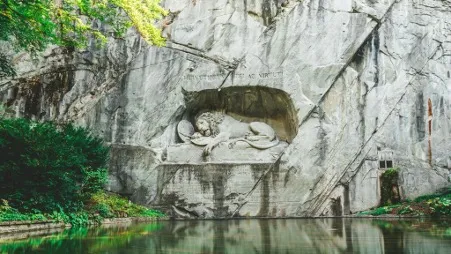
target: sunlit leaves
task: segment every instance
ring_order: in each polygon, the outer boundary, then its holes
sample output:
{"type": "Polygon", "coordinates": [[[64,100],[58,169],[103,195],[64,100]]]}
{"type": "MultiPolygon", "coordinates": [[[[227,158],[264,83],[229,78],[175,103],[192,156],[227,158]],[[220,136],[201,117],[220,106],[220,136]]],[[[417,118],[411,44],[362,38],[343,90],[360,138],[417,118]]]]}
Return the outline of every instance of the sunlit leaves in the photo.
{"type": "Polygon", "coordinates": [[[160,46],[164,45],[164,40],[161,35],[161,31],[153,25],[154,20],[159,19],[168,13],[159,5],[160,0],[111,0],[112,3],[121,8],[125,11],[131,20],[145,40],[149,41],[156,45],[160,46]]]}
{"type": "MultiPolygon", "coordinates": [[[[97,44],[105,44],[108,36],[121,37],[128,28],[133,25],[146,41],[157,46],[163,46],[165,41],[161,35],[161,31],[154,25],[156,21],[168,13],[159,4],[160,0],[0,0],[0,40],[10,41],[16,50],[25,50],[33,55],[37,52],[42,51],[47,45],[52,44],[81,48],[87,47],[93,38],[97,44]]],[[[13,75],[8,58],[3,55],[0,58],[0,77],[13,75]]]]}
{"type": "Polygon", "coordinates": [[[56,37],[54,33],[56,25],[51,18],[51,13],[50,0],[0,0],[0,40],[10,40],[17,50],[25,50],[32,53],[42,50],[50,43],[55,43],[56,37]]]}

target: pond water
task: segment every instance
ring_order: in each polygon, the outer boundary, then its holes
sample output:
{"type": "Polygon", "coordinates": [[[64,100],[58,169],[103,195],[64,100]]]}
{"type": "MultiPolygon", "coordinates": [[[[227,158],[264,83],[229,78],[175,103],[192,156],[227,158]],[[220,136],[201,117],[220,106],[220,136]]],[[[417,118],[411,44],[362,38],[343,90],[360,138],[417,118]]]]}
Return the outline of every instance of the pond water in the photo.
{"type": "Polygon", "coordinates": [[[258,219],[224,220],[182,221],[162,221],[149,223],[113,225],[91,228],[79,228],[62,230],[44,235],[31,237],[21,240],[12,240],[23,235],[0,235],[0,253],[166,253],[241,253],[245,254],[256,253],[409,253],[451,253],[451,220],[408,219],[325,218],[323,219],[258,219]]]}

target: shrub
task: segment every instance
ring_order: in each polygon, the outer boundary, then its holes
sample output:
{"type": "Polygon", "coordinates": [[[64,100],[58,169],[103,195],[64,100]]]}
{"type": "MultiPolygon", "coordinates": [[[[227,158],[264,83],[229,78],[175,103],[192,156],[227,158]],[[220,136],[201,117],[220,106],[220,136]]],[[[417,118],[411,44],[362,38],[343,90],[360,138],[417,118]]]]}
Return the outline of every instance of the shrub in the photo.
{"type": "Polygon", "coordinates": [[[93,207],[94,211],[97,211],[101,217],[105,218],[109,218],[114,216],[113,215],[110,210],[110,207],[107,205],[103,203],[100,203],[93,207]]]}
{"type": "Polygon", "coordinates": [[[33,211],[33,213],[25,214],[20,213],[17,209],[13,208],[9,205],[8,201],[3,199],[0,199],[0,222],[5,221],[16,221],[35,220],[33,221],[40,220],[45,220],[47,219],[40,211],[36,210],[33,211]]]}
{"type": "Polygon", "coordinates": [[[434,215],[438,216],[445,215],[451,215],[451,194],[447,194],[449,195],[446,195],[429,200],[426,202],[431,208],[433,211],[434,215]]]}
{"type": "Polygon", "coordinates": [[[451,215],[451,188],[447,188],[437,193],[421,196],[416,198],[412,201],[408,200],[400,204],[388,206],[384,206],[368,211],[360,212],[359,215],[371,215],[378,216],[378,215],[391,213],[392,214],[415,216],[447,216],[451,215]]]}
{"type": "Polygon", "coordinates": [[[445,188],[441,190],[440,189],[437,193],[421,196],[414,199],[415,202],[421,202],[427,200],[433,199],[439,197],[447,197],[445,196],[451,197],[451,187],[449,188],[445,188]]]}
{"type": "Polygon", "coordinates": [[[378,216],[384,214],[388,214],[392,212],[395,208],[399,207],[399,205],[391,205],[393,206],[388,206],[380,207],[367,211],[361,212],[357,215],[369,215],[378,216]]]}
{"type": "Polygon", "coordinates": [[[91,197],[90,203],[94,204],[90,210],[97,213],[103,217],[159,217],[164,216],[162,213],[133,203],[128,200],[127,199],[117,195],[104,193],[105,192],[99,192],[91,197]]]}
{"type": "Polygon", "coordinates": [[[94,193],[101,189],[107,180],[107,172],[105,168],[108,151],[100,139],[92,136],[86,129],[75,127],[71,124],[59,126],[49,122],[39,123],[24,119],[0,119],[0,173],[0,197],[9,201],[10,206],[22,212],[31,212],[35,209],[44,212],[50,212],[62,209],[68,212],[75,212],[82,208],[84,201],[94,193]]]}

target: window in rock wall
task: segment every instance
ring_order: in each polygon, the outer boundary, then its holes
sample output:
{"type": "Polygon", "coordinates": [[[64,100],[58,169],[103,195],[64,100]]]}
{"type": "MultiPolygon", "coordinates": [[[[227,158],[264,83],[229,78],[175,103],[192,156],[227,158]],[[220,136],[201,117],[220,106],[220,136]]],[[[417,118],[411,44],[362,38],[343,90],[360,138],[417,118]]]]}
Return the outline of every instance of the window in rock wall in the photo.
{"type": "Polygon", "coordinates": [[[386,160],[388,161],[381,160],[383,161],[379,161],[379,168],[382,169],[393,168],[393,161],[391,160],[386,160]]]}
{"type": "Polygon", "coordinates": [[[381,169],[385,169],[392,168],[394,167],[393,158],[393,151],[389,150],[380,150],[382,149],[378,147],[378,152],[379,168],[381,169]]]}

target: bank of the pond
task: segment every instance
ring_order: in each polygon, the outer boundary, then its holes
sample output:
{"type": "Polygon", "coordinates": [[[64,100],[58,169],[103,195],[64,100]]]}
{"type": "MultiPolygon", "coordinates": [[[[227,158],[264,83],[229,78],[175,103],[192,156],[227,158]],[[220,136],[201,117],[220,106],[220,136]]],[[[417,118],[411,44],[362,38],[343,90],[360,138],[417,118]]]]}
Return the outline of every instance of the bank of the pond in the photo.
{"type": "Polygon", "coordinates": [[[383,216],[406,217],[434,217],[438,216],[443,217],[447,217],[451,216],[451,188],[447,188],[440,192],[441,193],[436,193],[419,197],[413,200],[408,200],[395,204],[387,205],[375,208],[371,210],[358,213],[357,216],[383,216]]]}
{"type": "Polygon", "coordinates": [[[52,229],[53,228],[62,228],[76,226],[82,226],[106,224],[130,222],[149,221],[167,218],[164,214],[158,211],[150,209],[146,207],[132,203],[126,198],[116,195],[103,192],[98,192],[89,198],[81,209],[73,211],[66,211],[62,210],[45,213],[33,208],[33,212],[21,212],[19,209],[11,207],[7,200],[0,199],[0,234],[5,233],[52,229]]]}
{"type": "MultiPolygon", "coordinates": [[[[73,227],[72,224],[54,220],[34,221],[29,220],[27,221],[12,221],[0,222],[0,241],[5,239],[9,240],[11,237],[14,239],[21,239],[42,234],[47,234],[53,230],[69,228],[73,227]],[[15,233],[21,233],[20,235],[15,233]],[[13,237],[11,234],[15,234],[13,237]]],[[[94,225],[98,226],[102,225],[119,224],[129,224],[143,222],[147,222],[164,220],[168,220],[168,218],[164,216],[159,217],[138,217],[116,218],[106,218],[100,221],[90,221],[90,225],[94,225]]]]}
{"type": "MultiPolygon", "coordinates": [[[[47,230],[57,228],[70,228],[71,226],[70,224],[62,222],[54,221],[55,220],[50,220],[48,221],[13,221],[1,222],[0,225],[0,234],[11,233],[23,232],[32,231],[36,231],[47,230]]],[[[0,238],[1,240],[1,235],[0,238]]]]}

